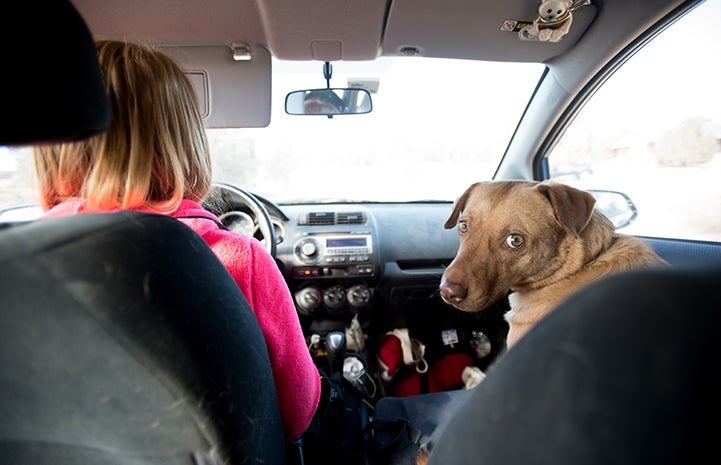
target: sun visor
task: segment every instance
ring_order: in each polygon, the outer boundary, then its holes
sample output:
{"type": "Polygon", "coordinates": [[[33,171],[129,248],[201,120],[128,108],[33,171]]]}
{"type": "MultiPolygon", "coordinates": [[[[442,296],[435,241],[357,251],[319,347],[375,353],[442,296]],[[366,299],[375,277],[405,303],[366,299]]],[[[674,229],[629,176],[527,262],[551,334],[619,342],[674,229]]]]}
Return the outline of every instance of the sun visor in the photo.
{"type": "Polygon", "coordinates": [[[595,5],[587,5],[573,12],[573,20],[569,30],[562,39],[556,42],[548,42],[521,40],[518,33],[524,26],[532,24],[538,12],[540,1],[536,0],[510,2],[506,0],[479,1],[471,2],[464,0],[447,0],[440,2],[433,0],[394,0],[390,8],[383,43],[383,55],[418,55],[432,57],[447,57],[496,61],[535,62],[542,63],[571,49],[589,27],[597,12],[595,5]]]}
{"type": "Polygon", "coordinates": [[[161,46],[163,51],[176,60],[185,70],[195,87],[207,128],[264,127],[270,123],[271,101],[271,56],[267,49],[261,46],[239,46],[234,48],[226,45],[190,46],[161,46]]]}

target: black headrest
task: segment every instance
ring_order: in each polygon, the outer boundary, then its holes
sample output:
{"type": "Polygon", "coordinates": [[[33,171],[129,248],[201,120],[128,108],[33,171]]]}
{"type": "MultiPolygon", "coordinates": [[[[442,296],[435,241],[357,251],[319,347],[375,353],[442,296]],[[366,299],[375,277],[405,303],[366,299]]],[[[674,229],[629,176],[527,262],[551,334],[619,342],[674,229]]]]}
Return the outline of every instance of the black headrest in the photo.
{"type": "Polygon", "coordinates": [[[0,54],[3,58],[2,94],[4,121],[0,128],[0,145],[27,145],[42,142],[62,142],[82,139],[103,131],[108,128],[111,119],[110,106],[105,90],[92,36],[86,23],[69,0],[55,0],[42,3],[21,1],[6,2],[3,8],[4,27],[0,28],[0,54]]]}

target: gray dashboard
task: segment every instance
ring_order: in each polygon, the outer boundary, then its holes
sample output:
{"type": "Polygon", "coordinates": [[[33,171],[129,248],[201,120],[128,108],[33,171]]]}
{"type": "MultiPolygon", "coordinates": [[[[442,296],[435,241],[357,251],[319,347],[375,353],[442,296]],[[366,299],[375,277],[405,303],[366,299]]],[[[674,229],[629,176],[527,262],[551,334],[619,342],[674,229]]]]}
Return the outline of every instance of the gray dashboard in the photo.
{"type": "Polygon", "coordinates": [[[451,203],[436,203],[380,204],[359,204],[285,205],[278,207],[283,214],[282,221],[283,240],[278,244],[276,258],[296,298],[300,313],[311,314],[317,311],[328,311],[332,314],[363,311],[366,304],[371,306],[373,294],[396,286],[425,284],[435,289],[445,266],[454,258],[458,245],[458,239],[454,230],[445,230],[443,225],[451,210],[451,203]],[[346,307],[338,304],[344,292],[346,307]]]}

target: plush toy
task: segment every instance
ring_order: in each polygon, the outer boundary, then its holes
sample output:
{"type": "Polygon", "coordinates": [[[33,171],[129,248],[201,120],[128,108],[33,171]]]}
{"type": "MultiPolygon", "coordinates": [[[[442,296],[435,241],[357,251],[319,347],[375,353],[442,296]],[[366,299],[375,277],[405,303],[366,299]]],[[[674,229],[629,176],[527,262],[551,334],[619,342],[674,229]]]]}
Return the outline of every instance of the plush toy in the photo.
{"type": "Polygon", "coordinates": [[[380,377],[386,387],[386,395],[401,397],[421,394],[423,392],[440,392],[464,387],[464,370],[473,365],[473,358],[468,354],[461,352],[447,354],[428,364],[425,359],[425,346],[418,340],[410,337],[406,328],[400,328],[387,333],[381,338],[377,354],[380,377]],[[422,388],[422,377],[426,377],[427,388],[422,388]]]}
{"type": "Polygon", "coordinates": [[[519,37],[523,40],[531,41],[558,42],[569,32],[573,18],[572,12],[582,6],[590,4],[590,0],[543,0],[538,9],[538,13],[532,24],[523,28],[519,32],[519,37]]]}
{"type": "Polygon", "coordinates": [[[461,375],[465,388],[468,389],[472,388],[478,385],[485,377],[485,373],[479,368],[475,366],[466,366],[463,370],[461,375]]]}
{"type": "Polygon", "coordinates": [[[546,0],[541,3],[538,9],[538,14],[531,25],[525,27],[519,33],[519,37],[524,40],[534,40],[546,42],[557,42],[569,32],[572,21],[572,16],[570,12],[570,8],[572,4],[572,0],[546,0]]]}
{"type": "Polygon", "coordinates": [[[381,380],[387,383],[391,381],[399,370],[404,366],[413,367],[420,373],[426,371],[428,367],[424,358],[425,352],[425,347],[420,341],[411,338],[407,328],[398,328],[385,334],[381,339],[377,355],[381,380]]]}
{"type": "Polygon", "coordinates": [[[544,0],[540,5],[538,9],[538,19],[541,24],[554,25],[552,24],[560,25],[566,18],[571,16],[571,8],[574,3],[570,0],[544,0]]]}
{"type": "MultiPolygon", "coordinates": [[[[393,382],[386,385],[386,395],[401,397],[416,395],[423,393],[432,393],[464,388],[463,373],[473,362],[472,356],[459,352],[445,355],[430,363],[427,373],[423,374],[419,373],[414,370],[404,369],[399,372],[393,382]],[[426,382],[422,383],[422,376],[427,377],[426,382]]],[[[468,384],[473,387],[476,384],[468,384]]]]}

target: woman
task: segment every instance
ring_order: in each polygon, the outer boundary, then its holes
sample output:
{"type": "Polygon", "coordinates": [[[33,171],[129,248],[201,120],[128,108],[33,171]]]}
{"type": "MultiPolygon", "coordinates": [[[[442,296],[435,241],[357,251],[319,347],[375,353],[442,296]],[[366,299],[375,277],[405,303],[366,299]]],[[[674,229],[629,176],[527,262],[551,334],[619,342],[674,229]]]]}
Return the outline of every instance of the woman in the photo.
{"type": "Polygon", "coordinates": [[[136,210],[167,215],[177,218],[194,230],[206,241],[227,268],[246,297],[258,320],[267,344],[285,428],[286,440],[295,439],[306,430],[318,406],[321,393],[320,377],[308,350],[290,292],[273,259],[257,240],[224,229],[217,217],[202,208],[199,203],[211,186],[211,164],[205,130],[194,89],[182,70],[173,60],[158,50],[142,45],[117,41],[97,41],[96,47],[112,109],[112,121],[109,131],[82,142],[35,147],[34,155],[43,207],[47,210],[44,217],[54,217],[85,213],[136,210]]]}

